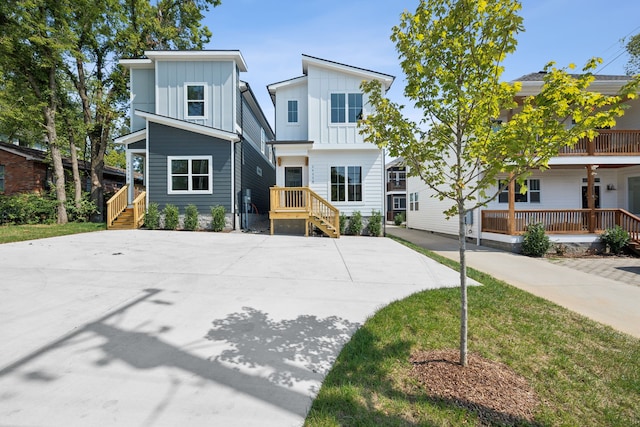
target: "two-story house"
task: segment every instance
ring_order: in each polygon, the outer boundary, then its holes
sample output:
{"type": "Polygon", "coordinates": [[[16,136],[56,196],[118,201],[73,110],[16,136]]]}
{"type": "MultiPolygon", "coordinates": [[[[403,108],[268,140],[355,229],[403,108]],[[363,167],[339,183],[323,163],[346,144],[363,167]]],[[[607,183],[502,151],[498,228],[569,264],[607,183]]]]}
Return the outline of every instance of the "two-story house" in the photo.
{"type": "Polygon", "coordinates": [[[400,157],[391,161],[386,164],[386,221],[393,221],[397,215],[406,215],[406,199],[407,195],[406,180],[406,167],[404,163],[404,159],[400,157]]]}
{"type": "MultiPolygon", "coordinates": [[[[628,108],[624,115],[618,119],[615,128],[598,130],[599,135],[592,140],[582,139],[574,146],[565,148],[549,162],[549,170],[533,170],[527,182],[528,191],[523,195],[515,183],[483,207],[478,209],[468,216],[466,236],[480,244],[518,251],[527,225],[542,222],[551,241],[569,250],[573,245],[579,250],[600,248],[599,233],[618,224],[631,233],[632,238],[637,241],[640,233],[640,100],[627,100],[628,108]]],[[[442,212],[451,206],[451,202],[440,201],[432,197],[433,192],[418,178],[408,178],[409,207],[406,218],[408,227],[452,235],[458,235],[458,224],[456,220],[447,220],[442,212]]],[[[631,77],[597,75],[589,90],[614,96],[631,77]]],[[[528,97],[540,92],[543,82],[544,73],[532,73],[517,79],[523,85],[517,97],[528,97]]],[[[517,109],[502,112],[500,120],[507,122],[517,109]]],[[[497,186],[489,194],[499,190],[497,186]]]]}
{"type": "MultiPolygon", "coordinates": [[[[146,203],[157,203],[161,209],[167,204],[176,205],[181,213],[188,204],[196,205],[201,216],[206,219],[211,207],[219,205],[226,207],[228,227],[239,228],[246,212],[266,214],[269,206],[269,187],[275,183],[275,168],[271,148],[266,142],[274,140],[274,134],[248,84],[240,79],[240,73],[248,70],[241,52],[234,50],[212,50],[208,51],[146,51],[143,58],[120,60],[120,64],[130,71],[131,133],[116,139],[117,143],[126,145],[127,167],[127,183],[133,183],[134,161],[142,164],[146,193],[146,203]]],[[[130,206],[137,212],[136,226],[140,224],[139,218],[145,207],[131,185],[121,195],[114,213],[130,206]]],[[[109,212],[108,226],[112,224],[118,214],[109,212]]]]}
{"type": "Polygon", "coordinates": [[[351,216],[358,210],[366,221],[374,210],[383,214],[385,193],[384,184],[384,160],[381,149],[365,141],[358,128],[358,120],[367,114],[368,102],[360,87],[361,81],[379,81],[386,92],[394,81],[394,76],[310,56],[302,55],[302,76],[268,85],[268,90],[275,107],[275,123],[277,140],[271,142],[276,159],[276,187],[272,188],[270,215],[272,233],[288,232],[308,234],[310,227],[315,227],[332,237],[339,236],[339,215],[351,216]]]}

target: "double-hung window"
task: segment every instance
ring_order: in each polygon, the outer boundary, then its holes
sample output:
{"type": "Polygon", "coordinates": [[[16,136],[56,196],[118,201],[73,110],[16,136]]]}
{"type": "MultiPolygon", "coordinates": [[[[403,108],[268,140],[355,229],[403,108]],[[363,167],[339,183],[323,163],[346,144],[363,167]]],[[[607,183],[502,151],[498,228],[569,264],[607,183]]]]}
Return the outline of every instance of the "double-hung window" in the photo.
{"type": "Polygon", "coordinates": [[[419,209],[419,193],[415,192],[417,193],[410,193],[410,211],[418,211],[419,209]]]}
{"type": "Polygon", "coordinates": [[[186,95],[185,100],[186,118],[204,118],[207,104],[206,97],[206,85],[202,83],[189,83],[185,84],[186,95]]]}
{"type": "Polygon", "coordinates": [[[361,166],[331,166],[331,202],[351,202],[362,201],[362,181],[361,166]]]}
{"type": "Polygon", "coordinates": [[[5,190],[5,167],[4,165],[0,165],[0,193],[3,193],[5,190]]]}
{"type": "Polygon", "coordinates": [[[363,107],[363,100],[362,93],[332,93],[330,99],[330,107],[331,123],[357,123],[358,120],[362,119],[363,107]]]}
{"type": "MultiPolygon", "coordinates": [[[[527,191],[525,194],[521,194],[521,186],[518,182],[515,183],[515,203],[540,203],[541,197],[541,188],[539,179],[530,179],[526,181],[527,191]]],[[[499,203],[508,203],[508,198],[509,194],[507,181],[500,181],[500,185],[504,187],[498,198],[499,203]]]]}
{"type": "Polygon", "coordinates": [[[406,210],[406,197],[402,196],[393,196],[393,209],[396,210],[406,210]]]}
{"type": "Polygon", "coordinates": [[[168,158],[168,194],[212,194],[213,175],[212,172],[212,156],[172,156],[168,158]]]}
{"type": "Polygon", "coordinates": [[[298,123],[298,101],[296,100],[288,100],[287,105],[287,122],[290,123],[298,123]]]}

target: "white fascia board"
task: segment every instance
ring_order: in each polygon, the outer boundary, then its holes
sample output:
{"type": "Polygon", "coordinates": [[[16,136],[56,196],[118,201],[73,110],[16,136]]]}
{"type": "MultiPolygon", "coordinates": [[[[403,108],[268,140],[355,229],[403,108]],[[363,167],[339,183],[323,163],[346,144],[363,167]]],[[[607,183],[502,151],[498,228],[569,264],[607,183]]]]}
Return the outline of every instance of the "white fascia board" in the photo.
{"type": "Polygon", "coordinates": [[[552,166],[592,165],[640,165],[640,156],[558,156],[550,159],[548,164],[552,166]]]}
{"type": "Polygon", "coordinates": [[[154,67],[153,61],[150,59],[120,59],[119,64],[126,68],[131,69],[153,69],[154,67]]]}
{"type": "Polygon", "coordinates": [[[267,86],[269,93],[275,93],[276,90],[285,87],[299,85],[307,82],[308,78],[305,74],[305,76],[301,76],[284,81],[271,84],[267,86]]]}
{"type": "Polygon", "coordinates": [[[154,114],[136,110],[135,113],[138,116],[143,118],[148,121],[200,134],[214,137],[232,142],[237,142],[241,140],[238,135],[234,133],[193,123],[154,114]]]}
{"type": "Polygon", "coordinates": [[[215,50],[173,51],[168,50],[164,51],[145,51],[144,55],[148,58],[155,61],[163,60],[205,61],[231,61],[235,62],[241,72],[247,72],[247,65],[240,51],[234,50],[215,50]]]}
{"type": "Polygon", "coordinates": [[[303,72],[307,75],[308,65],[311,65],[323,68],[337,71],[361,77],[364,79],[380,81],[385,87],[385,91],[389,90],[396,77],[389,75],[344,64],[303,55],[302,64],[303,62],[303,72]]]}
{"type": "Polygon", "coordinates": [[[122,144],[126,145],[137,142],[146,138],[146,129],[141,129],[141,130],[118,137],[112,141],[117,144],[122,144]]]}
{"type": "MultiPolygon", "coordinates": [[[[616,95],[623,86],[628,83],[628,81],[622,80],[595,80],[590,84],[588,88],[590,91],[608,95],[616,95]]],[[[517,96],[533,96],[538,94],[541,91],[544,81],[522,81],[521,84],[521,89],[517,94],[517,96]]]]}

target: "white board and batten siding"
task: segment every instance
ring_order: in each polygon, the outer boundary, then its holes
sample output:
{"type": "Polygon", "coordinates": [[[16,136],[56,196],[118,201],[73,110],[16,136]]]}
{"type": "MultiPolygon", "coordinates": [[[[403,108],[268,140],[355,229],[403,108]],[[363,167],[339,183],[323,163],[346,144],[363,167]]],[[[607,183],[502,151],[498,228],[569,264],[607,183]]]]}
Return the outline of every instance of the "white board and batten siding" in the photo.
{"type": "Polygon", "coordinates": [[[306,77],[296,79],[294,83],[284,86],[278,88],[275,107],[276,113],[277,140],[300,141],[308,140],[308,102],[306,77]],[[298,123],[288,123],[288,101],[297,101],[298,105],[298,123]]]}
{"type": "Polygon", "coordinates": [[[372,210],[383,212],[384,190],[382,186],[383,178],[383,164],[381,151],[377,149],[361,150],[314,150],[309,159],[309,187],[314,191],[331,203],[343,213],[349,217],[352,213],[359,210],[364,217],[370,217],[372,210]],[[331,166],[360,166],[362,175],[362,201],[348,202],[334,202],[330,201],[331,166]]]}

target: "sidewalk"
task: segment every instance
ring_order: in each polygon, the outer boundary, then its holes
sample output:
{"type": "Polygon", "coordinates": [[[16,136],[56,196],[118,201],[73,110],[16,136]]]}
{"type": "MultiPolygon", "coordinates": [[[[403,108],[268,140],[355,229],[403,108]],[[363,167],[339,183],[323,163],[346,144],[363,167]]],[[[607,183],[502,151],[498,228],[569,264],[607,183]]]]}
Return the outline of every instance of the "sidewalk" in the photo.
{"type": "MultiPolygon", "coordinates": [[[[602,272],[610,271],[607,278],[554,263],[546,259],[532,258],[494,249],[467,243],[467,265],[528,292],[546,299],[585,316],[636,337],[640,338],[640,287],[632,284],[620,275],[620,271],[635,275],[640,269],[640,260],[629,259],[628,265],[620,266],[619,262],[602,258],[590,260],[590,268],[600,262],[602,272]],[[614,262],[618,264],[609,265],[614,262]]],[[[459,261],[458,240],[423,231],[387,225],[386,229],[387,235],[394,235],[453,260],[459,261]]]]}

